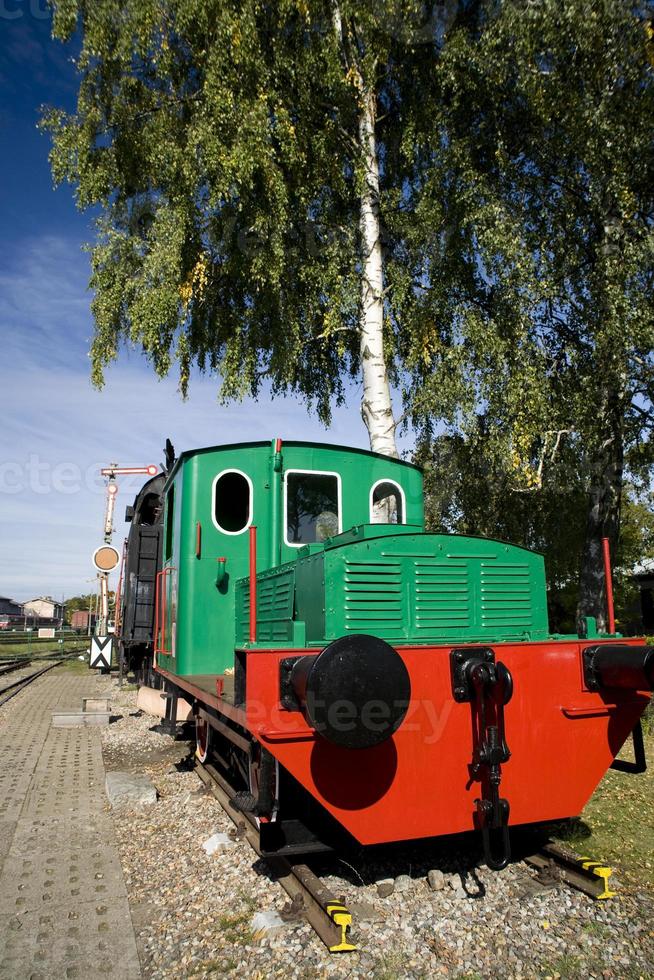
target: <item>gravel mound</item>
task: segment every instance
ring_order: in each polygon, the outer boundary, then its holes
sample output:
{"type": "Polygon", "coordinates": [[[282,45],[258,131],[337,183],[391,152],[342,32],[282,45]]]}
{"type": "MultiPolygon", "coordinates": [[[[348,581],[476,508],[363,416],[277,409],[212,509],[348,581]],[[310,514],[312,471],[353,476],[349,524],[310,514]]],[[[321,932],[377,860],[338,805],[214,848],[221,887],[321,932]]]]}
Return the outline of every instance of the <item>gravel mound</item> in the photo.
{"type": "Polygon", "coordinates": [[[112,712],[123,717],[102,732],[105,768],[146,774],[155,785],[159,800],[149,807],[123,807],[113,816],[145,980],[225,975],[260,980],[270,977],[305,978],[323,977],[386,980],[439,977],[480,978],[648,978],[654,976],[654,905],[651,894],[627,894],[603,904],[563,886],[543,886],[526,864],[518,861],[499,874],[487,870],[468,846],[403,846],[323,862],[315,868],[338,897],[342,897],[353,912],[358,953],[331,956],[307,924],[290,916],[287,895],[269,880],[266,867],[243,840],[208,855],[202,845],[215,834],[229,834],[232,824],[192,769],[192,746],[152,731],[157,720],[136,711],[136,692],[113,687],[112,712]],[[269,930],[258,928],[257,913],[278,911],[285,925],[269,930]]]}

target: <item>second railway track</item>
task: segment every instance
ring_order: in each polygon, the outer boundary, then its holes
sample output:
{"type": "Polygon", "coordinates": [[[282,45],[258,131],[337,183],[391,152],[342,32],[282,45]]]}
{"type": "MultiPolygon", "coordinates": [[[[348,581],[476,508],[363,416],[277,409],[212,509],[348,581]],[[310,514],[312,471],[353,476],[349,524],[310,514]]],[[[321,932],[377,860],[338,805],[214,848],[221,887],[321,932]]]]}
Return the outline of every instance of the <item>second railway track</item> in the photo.
{"type": "MultiPolygon", "coordinates": [[[[75,654],[62,657],[49,663],[45,666],[23,677],[18,678],[5,685],[0,688],[0,708],[34,681],[75,654]]],[[[19,665],[21,666],[29,666],[29,664],[19,665]]]]}

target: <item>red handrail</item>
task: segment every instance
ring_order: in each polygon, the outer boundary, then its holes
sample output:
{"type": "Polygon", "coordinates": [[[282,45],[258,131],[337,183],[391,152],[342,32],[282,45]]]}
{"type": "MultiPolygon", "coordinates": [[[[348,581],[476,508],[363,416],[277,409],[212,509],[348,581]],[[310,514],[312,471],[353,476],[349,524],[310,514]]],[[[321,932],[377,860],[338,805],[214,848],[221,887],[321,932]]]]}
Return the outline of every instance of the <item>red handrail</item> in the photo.
{"type": "Polygon", "coordinates": [[[251,643],[256,643],[257,619],[257,608],[256,610],[257,597],[256,574],[257,576],[256,554],[257,532],[256,526],[252,525],[249,530],[249,597],[250,601],[249,616],[249,639],[251,643]]]}
{"type": "Polygon", "coordinates": [[[608,616],[608,630],[609,634],[615,634],[615,625],[614,604],[611,567],[610,550],[610,546],[608,537],[602,538],[603,551],[605,583],[607,608],[608,616]]]}
{"type": "Polygon", "coordinates": [[[121,611],[122,589],[127,546],[127,539],[125,539],[123,545],[118,584],[115,596],[114,607],[114,633],[119,639],[121,635],[122,619],[121,611]]]}
{"type": "Polygon", "coordinates": [[[165,645],[166,609],[166,577],[173,572],[174,568],[170,566],[161,570],[156,576],[155,595],[155,620],[154,649],[155,661],[157,654],[168,656],[173,656],[172,645],[170,650],[167,650],[165,645]]]}

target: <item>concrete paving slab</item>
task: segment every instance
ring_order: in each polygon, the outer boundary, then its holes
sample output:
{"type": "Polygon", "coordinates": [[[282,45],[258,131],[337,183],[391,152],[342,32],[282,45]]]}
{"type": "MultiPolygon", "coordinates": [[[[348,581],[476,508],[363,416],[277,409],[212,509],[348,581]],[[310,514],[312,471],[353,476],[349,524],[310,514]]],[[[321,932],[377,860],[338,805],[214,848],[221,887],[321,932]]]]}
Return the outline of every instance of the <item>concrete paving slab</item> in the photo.
{"type": "Polygon", "coordinates": [[[108,713],[110,710],[110,698],[86,697],[82,699],[82,712],[91,712],[108,713]]]}
{"type": "Polygon", "coordinates": [[[52,717],[52,725],[55,727],[76,727],[83,726],[87,727],[105,725],[110,724],[110,713],[96,709],[91,711],[81,711],[53,712],[52,717]]]}
{"type": "Polygon", "coordinates": [[[114,836],[113,821],[104,792],[105,776],[98,728],[52,728],[50,722],[52,712],[80,704],[81,697],[101,697],[107,681],[94,675],[51,674],[45,675],[10,702],[11,712],[0,714],[0,980],[59,980],[119,977],[123,980],[139,980],[141,974],[125,885],[114,836]]]}

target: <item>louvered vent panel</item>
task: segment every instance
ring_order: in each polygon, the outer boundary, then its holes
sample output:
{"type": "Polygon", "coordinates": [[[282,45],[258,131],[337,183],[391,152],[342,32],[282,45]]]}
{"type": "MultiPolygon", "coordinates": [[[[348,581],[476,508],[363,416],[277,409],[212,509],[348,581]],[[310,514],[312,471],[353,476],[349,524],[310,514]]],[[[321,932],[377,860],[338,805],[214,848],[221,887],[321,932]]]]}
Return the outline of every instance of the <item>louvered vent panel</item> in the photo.
{"type": "Polygon", "coordinates": [[[345,605],[345,629],[352,632],[371,632],[380,636],[403,636],[406,629],[403,613],[402,594],[402,566],[400,562],[358,562],[346,560],[344,569],[345,579],[344,585],[345,605]]]}
{"type": "Polygon", "coordinates": [[[469,627],[471,614],[468,565],[463,562],[458,563],[423,560],[413,562],[414,579],[415,627],[418,631],[439,631],[445,628],[462,629],[469,627]]]}
{"type": "MultiPolygon", "coordinates": [[[[257,579],[257,642],[284,641],[289,640],[292,634],[292,619],[294,595],[294,573],[292,570],[257,579]]],[[[249,580],[245,579],[238,582],[236,588],[236,642],[247,642],[249,634],[249,615],[250,609],[249,580]]]]}
{"type": "Polygon", "coordinates": [[[288,572],[257,580],[257,641],[262,642],[284,640],[290,637],[294,592],[294,576],[292,572],[288,572]]]}
{"type": "Polygon", "coordinates": [[[249,634],[249,622],[250,602],[249,589],[247,583],[242,582],[238,582],[236,586],[236,607],[235,611],[236,627],[235,634],[237,643],[243,643],[247,642],[249,634]]]}
{"type": "Polygon", "coordinates": [[[481,594],[481,613],[482,625],[489,628],[509,627],[527,629],[532,625],[533,614],[529,564],[499,563],[488,564],[482,561],[480,574],[481,594]]]}

